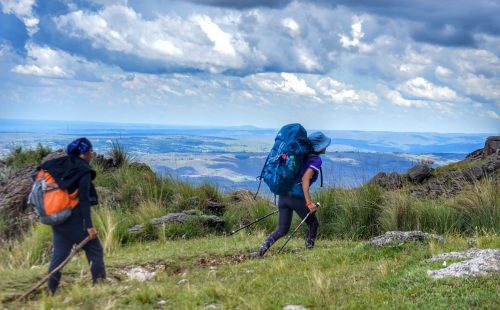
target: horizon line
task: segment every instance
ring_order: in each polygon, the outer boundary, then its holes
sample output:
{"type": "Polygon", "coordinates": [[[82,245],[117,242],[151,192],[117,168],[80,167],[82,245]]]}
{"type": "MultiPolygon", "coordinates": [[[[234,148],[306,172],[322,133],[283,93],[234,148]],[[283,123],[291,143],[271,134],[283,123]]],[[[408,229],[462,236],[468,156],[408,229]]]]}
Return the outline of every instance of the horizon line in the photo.
{"type": "MultiPolygon", "coordinates": [[[[193,125],[171,124],[148,123],[138,122],[119,122],[91,121],[71,120],[51,119],[53,120],[45,119],[30,119],[8,118],[0,118],[0,121],[22,121],[49,122],[70,123],[91,124],[114,125],[132,125],[153,126],[168,127],[166,128],[156,128],[159,129],[231,129],[250,127],[256,130],[278,130],[282,127],[271,128],[267,127],[261,127],[254,125],[247,124],[243,125],[223,125],[219,126],[213,125],[193,125]]],[[[384,133],[402,133],[435,134],[444,134],[442,135],[451,134],[476,135],[499,135],[500,133],[488,132],[476,132],[472,133],[458,132],[419,131],[403,131],[381,130],[370,130],[348,129],[311,129],[311,131],[326,131],[349,132],[361,132],[384,133]]],[[[108,129],[115,129],[113,128],[105,128],[108,129]]]]}

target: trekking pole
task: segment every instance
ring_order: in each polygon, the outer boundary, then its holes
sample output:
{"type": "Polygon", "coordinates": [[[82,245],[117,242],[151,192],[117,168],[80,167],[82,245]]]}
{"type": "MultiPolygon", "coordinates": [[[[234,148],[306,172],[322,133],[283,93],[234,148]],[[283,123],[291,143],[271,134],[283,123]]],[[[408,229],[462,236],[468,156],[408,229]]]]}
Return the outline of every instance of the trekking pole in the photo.
{"type": "MultiPolygon", "coordinates": [[[[307,219],[313,212],[309,212],[289,236],[285,243],[283,244],[277,252],[278,255],[282,250],[295,234],[307,219]]],[[[317,204],[316,202],[317,207],[319,208],[320,206],[319,201],[317,204]]]]}
{"type": "Polygon", "coordinates": [[[47,281],[57,272],[61,270],[84,246],[91,240],[91,236],[87,236],[84,240],[74,247],[70,253],[63,262],[62,262],[52,271],[24,294],[19,298],[18,297],[18,301],[25,299],[27,297],[34,292],[47,281]]]}
{"type": "Polygon", "coordinates": [[[237,232],[254,224],[276,213],[280,211],[278,210],[276,210],[272,212],[260,218],[259,218],[252,222],[235,230],[231,231],[228,235],[229,236],[231,236],[237,232]]]}

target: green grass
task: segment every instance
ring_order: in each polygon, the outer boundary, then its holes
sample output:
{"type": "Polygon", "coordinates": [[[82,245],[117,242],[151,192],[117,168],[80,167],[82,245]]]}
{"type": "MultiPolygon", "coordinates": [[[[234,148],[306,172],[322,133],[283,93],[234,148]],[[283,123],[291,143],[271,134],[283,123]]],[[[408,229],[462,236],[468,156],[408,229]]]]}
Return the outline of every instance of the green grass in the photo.
{"type": "Polygon", "coordinates": [[[50,147],[43,146],[42,144],[38,144],[36,148],[30,149],[24,149],[20,146],[12,148],[6,158],[4,159],[7,165],[15,169],[17,169],[32,165],[39,165],[42,159],[52,151],[50,147]]]}
{"type": "MultiPolygon", "coordinates": [[[[159,263],[165,265],[165,270],[147,284],[126,281],[104,284],[94,288],[90,286],[87,263],[82,255],[67,267],[61,293],[55,296],[41,295],[28,303],[6,305],[13,308],[156,308],[159,300],[167,300],[167,308],[176,309],[203,308],[211,304],[226,309],[280,309],[287,304],[299,304],[316,309],[353,308],[499,308],[498,296],[500,287],[494,276],[464,279],[432,280],[426,277],[426,269],[439,268],[439,264],[425,265],[420,262],[429,256],[447,251],[464,250],[471,246],[500,248],[500,193],[497,182],[489,177],[469,185],[452,198],[422,199],[412,197],[408,186],[391,192],[371,184],[352,189],[331,188],[314,191],[313,199],[322,205],[318,212],[320,224],[318,248],[313,251],[303,250],[302,230],[288,246],[285,255],[271,255],[263,260],[242,262],[237,264],[226,263],[229,257],[257,249],[267,234],[277,227],[277,215],[272,216],[230,238],[221,236],[223,231],[201,225],[196,220],[183,225],[173,224],[155,227],[148,223],[151,218],[191,209],[204,213],[214,213],[208,207],[209,200],[224,204],[224,212],[214,212],[224,218],[226,233],[274,211],[272,202],[259,198],[255,201],[249,196],[236,201],[213,184],[207,183],[197,187],[170,177],[159,177],[146,166],[134,163],[122,147],[114,145],[114,156],[121,158],[119,167],[110,169],[97,162],[92,163],[97,172],[94,184],[109,190],[116,199],[101,197],[101,203],[92,212],[93,222],[100,235],[110,278],[122,278],[118,271],[123,267],[159,263]],[[419,230],[447,235],[447,242],[398,246],[381,249],[368,248],[360,241],[390,230],[419,230]],[[128,228],[137,224],[145,224],[145,232],[139,235],[128,234],[128,228]],[[213,270],[199,263],[200,258],[222,262],[213,270]]],[[[48,226],[34,224],[16,239],[3,244],[0,248],[0,298],[24,291],[46,272],[51,250],[51,232],[48,226]]],[[[12,150],[8,167],[20,167],[38,162],[47,150],[41,146],[35,150],[12,150]]],[[[0,232],[6,229],[5,222],[0,220],[0,232]]],[[[293,225],[299,220],[295,215],[293,225]]]]}
{"type": "MultiPolygon", "coordinates": [[[[211,236],[198,239],[148,242],[137,243],[117,249],[105,257],[109,277],[123,279],[91,287],[85,259],[81,256],[67,266],[63,275],[63,285],[59,293],[54,296],[42,294],[25,303],[12,303],[3,305],[15,308],[101,308],[157,308],[159,300],[166,300],[168,309],[196,309],[213,305],[226,309],[281,309],[288,304],[298,304],[314,309],[343,309],[374,308],[393,309],[494,308],[499,306],[498,295],[500,288],[498,274],[483,277],[434,280],[427,277],[426,270],[440,268],[440,263],[423,264],[421,260],[442,252],[466,250],[471,240],[450,236],[444,244],[433,244],[419,243],[381,248],[372,248],[359,241],[337,240],[320,240],[315,250],[306,251],[301,240],[297,238],[287,245],[287,251],[283,254],[272,254],[261,260],[245,260],[235,264],[228,258],[233,255],[247,252],[258,247],[265,235],[259,232],[250,235],[243,233],[230,238],[211,236]],[[120,273],[120,268],[160,263],[166,268],[146,284],[126,279],[120,273]],[[200,264],[201,258],[215,262],[213,267],[200,264]]],[[[31,268],[25,267],[0,271],[0,297],[20,293],[45,273],[46,265],[31,268]]],[[[499,243],[500,237],[492,235],[487,243],[499,243]]],[[[480,238],[474,238],[474,246],[481,246],[485,241],[480,238]]],[[[270,251],[276,251],[283,239],[270,251]]]]}

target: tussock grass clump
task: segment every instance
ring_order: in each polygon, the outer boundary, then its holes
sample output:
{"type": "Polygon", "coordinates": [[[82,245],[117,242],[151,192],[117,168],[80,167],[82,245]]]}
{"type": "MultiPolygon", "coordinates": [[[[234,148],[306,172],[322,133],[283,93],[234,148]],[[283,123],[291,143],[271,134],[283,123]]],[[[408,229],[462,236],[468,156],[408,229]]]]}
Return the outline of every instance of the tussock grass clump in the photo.
{"type": "Polygon", "coordinates": [[[17,240],[13,240],[9,241],[0,248],[0,269],[26,268],[35,265],[40,265],[49,262],[52,249],[52,231],[51,227],[40,223],[35,223],[17,240]]]}
{"type": "Polygon", "coordinates": [[[106,255],[114,252],[120,248],[122,244],[126,242],[128,237],[128,228],[132,220],[124,214],[122,210],[118,209],[114,209],[107,205],[104,205],[95,209],[93,213],[93,223],[98,232],[100,240],[106,255]]]}
{"type": "Polygon", "coordinates": [[[116,141],[112,141],[111,147],[108,153],[108,154],[113,160],[113,164],[117,167],[129,166],[134,161],[133,157],[129,154],[125,147],[117,141],[115,140],[116,141]]]}
{"type": "Polygon", "coordinates": [[[497,184],[493,179],[487,178],[471,184],[448,203],[462,215],[463,219],[461,230],[467,232],[472,232],[480,229],[493,231],[500,234],[500,192],[497,184]]]}
{"type": "Polygon", "coordinates": [[[20,146],[12,148],[9,153],[5,159],[6,164],[12,168],[17,169],[32,165],[38,165],[44,157],[51,153],[52,151],[50,147],[46,147],[39,143],[35,148],[31,149],[24,149],[20,146]]]}
{"type": "MultiPolygon", "coordinates": [[[[247,224],[276,210],[271,203],[265,200],[259,198],[256,200],[245,200],[228,208],[224,214],[224,219],[226,222],[226,230],[231,231],[247,224]]],[[[268,233],[272,231],[276,228],[278,215],[273,215],[246,229],[249,231],[262,230],[268,233]]]]}
{"type": "Polygon", "coordinates": [[[382,189],[374,184],[367,184],[359,188],[353,189],[345,189],[337,188],[320,191],[314,196],[322,205],[318,212],[318,216],[321,225],[320,232],[322,237],[332,237],[332,236],[358,239],[376,235],[380,230],[377,220],[380,210],[382,202],[382,189]]]}
{"type": "Polygon", "coordinates": [[[402,231],[417,230],[428,232],[444,234],[447,233],[459,233],[463,219],[457,210],[445,204],[443,200],[417,199],[411,196],[407,190],[403,190],[392,192],[386,192],[384,199],[384,205],[381,210],[379,222],[383,231],[402,230],[402,231]]]}

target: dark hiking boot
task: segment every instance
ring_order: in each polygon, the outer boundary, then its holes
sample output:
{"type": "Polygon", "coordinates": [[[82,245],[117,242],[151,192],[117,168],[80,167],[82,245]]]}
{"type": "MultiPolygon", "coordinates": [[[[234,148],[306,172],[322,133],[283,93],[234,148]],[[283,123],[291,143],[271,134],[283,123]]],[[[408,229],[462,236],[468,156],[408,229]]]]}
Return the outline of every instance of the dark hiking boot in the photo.
{"type": "Polygon", "coordinates": [[[314,239],[306,239],[305,243],[305,247],[310,250],[312,250],[314,247],[315,242],[314,239]]]}
{"type": "Polygon", "coordinates": [[[250,255],[248,255],[250,259],[258,259],[262,258],[262,254],[261,256],[260,254],[257,250],[257,252],[252,252],[248,254],[250,255]]]}

